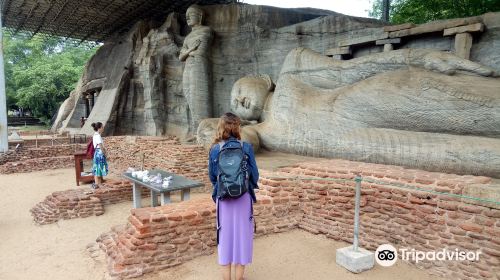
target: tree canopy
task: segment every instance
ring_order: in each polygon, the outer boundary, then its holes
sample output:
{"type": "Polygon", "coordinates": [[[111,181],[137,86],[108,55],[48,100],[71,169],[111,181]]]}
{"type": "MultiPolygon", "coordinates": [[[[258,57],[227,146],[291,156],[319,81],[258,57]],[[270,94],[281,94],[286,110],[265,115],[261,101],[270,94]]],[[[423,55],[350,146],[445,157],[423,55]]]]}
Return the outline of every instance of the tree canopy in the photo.
{"type": "Polygon", "coordinates": [[[7,104],[9,109],[23,108],[31,111],[33,115],[40,118],[46,122],[56,113],[59,106],[69,95],[82,73],[86,62],[95,52],[97,46],[93,43],[84,43],[79,45],[74,42],[58,37],[51,37],[40,35],[31,36],[21,33],[14,35],[4,32],[4,52],[7,104]]]}
{"type": "MultiPolygon", "coordinates": [[[[500,11],[500,0],[392,0],[390,8],[390,22],[396,24],[410,22],[418,24],[436,20],[466,17],[480,15],[489,12],[493,12],[500,11]]],[[[369,16],[376,18],[381,18],[382,12],[382,0],[374,0],[369,16]]]]}

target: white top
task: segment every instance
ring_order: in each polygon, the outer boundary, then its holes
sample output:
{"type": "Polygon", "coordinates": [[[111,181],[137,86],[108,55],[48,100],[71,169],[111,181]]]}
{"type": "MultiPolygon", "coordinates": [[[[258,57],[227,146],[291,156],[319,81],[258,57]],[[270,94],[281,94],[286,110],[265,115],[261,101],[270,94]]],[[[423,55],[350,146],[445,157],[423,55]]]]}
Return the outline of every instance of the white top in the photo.
{"type": "Polygon", "coordinates": [[[93,136],[93,143],[94,149],[96,149],[98,144],[102,144],[103,142],[101,135],[97,132],[95,132],[93,136]]]}

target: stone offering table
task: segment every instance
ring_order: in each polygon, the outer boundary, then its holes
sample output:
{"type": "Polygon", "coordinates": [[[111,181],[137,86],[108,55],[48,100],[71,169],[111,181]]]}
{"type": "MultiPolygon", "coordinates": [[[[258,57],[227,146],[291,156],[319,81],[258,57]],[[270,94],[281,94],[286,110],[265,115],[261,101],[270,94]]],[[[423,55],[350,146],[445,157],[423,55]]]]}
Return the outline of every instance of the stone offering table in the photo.
{"type": "Polygon", "coordinates": [[[181,191],[181,201],[189,200],[190,196],[190,189],[193,188],[202,187],[204,184],[200,182],[189,179],[166,171],[160,170],[151,170],[150,174],[156,174],[160,173],[163,179],[172,175],[172,182],[168,188],[163,188],[161,185],[148,182],[147,183],[142,181],[137,178],[133,177],[131,173],[124,173],[123,175],[126,179],[130,180],[133,184],[133,208],[141,208],[141,186],[145,187],[149,189],[151,193],[151,207],[155,207],[158,206],[157,195],[160,194],[160,202],[162,206],[166,204],[170,203],[170,193],[173,191],[181,191]]]}

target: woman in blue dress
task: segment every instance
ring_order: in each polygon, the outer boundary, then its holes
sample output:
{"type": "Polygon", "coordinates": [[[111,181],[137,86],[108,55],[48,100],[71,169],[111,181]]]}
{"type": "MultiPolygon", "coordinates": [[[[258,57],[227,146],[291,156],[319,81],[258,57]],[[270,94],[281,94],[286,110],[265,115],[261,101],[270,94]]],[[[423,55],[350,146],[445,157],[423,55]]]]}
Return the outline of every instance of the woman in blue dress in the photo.
{"type": "Polygon", "coordinates": [[[253,247],[253,236],[255,227],[252,210],[252,203],[256,202],[254,188],[258,188],[257,184],[259,176],[252,145],[242,141],[242,148],[247,157],[247,163],[249,179],[249,184],[248,191],[238,198],[219,200],[217,192],[218,159],[221,146],[229,140],[234,139],[241,140],[240,129],[240,119],[235,114],[227,113],[221,117],[219,121],[215,139],[209,155],[209,176],[214,188],[212,197],[218,209],[217,213],[218,239],[218,262],[222,266],[223,280],[231,280],[231,265],[235,266],[236,280],[243,280],[245,265],[252,263],[253,247]]]}

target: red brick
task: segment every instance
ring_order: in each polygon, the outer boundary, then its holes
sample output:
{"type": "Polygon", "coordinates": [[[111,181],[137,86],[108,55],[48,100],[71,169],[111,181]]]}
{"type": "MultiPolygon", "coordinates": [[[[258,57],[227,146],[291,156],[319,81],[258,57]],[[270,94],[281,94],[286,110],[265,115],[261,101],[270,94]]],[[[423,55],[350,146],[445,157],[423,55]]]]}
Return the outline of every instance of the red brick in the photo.
{"type": "Polygon", "coordinates": [[[414,207],[413,205],[406,203],[398,201],[396,201],[395,200],[394,205],[407,209],[413,209],[414,207]]]}
{"type": "Polygon", "coordinates": [[[465,205],[461,204],[458,209],[464,212],[472,213],[476,214],[481,213],[483,209],[480,208],[480,207],[469,205],[465,205]]]}
{"type": "Polygon", "coordinates": [[[500,251],[498,250],[497,250],[490,248],[486,247],[481,249],[482,251],[483,252],[489,255],[496,257],[500,257],[500,251]]]}
{"type": "Polygon", "coordinates": [[[416,206],[415,209],[422,212],[429,214],[435,214],[436,212],[436,208],[432,206],[424,205],[420,205],[422,206],[416,206]]]}
{"type": "Polygon", "coordinates": [[[140,245],[138,248],[142,250],[156,250],[158,246],[157,244],[143,244],[145,245],[140,245]]]}
{"type": "Polygon", "coordinates": [[[166,221],[166,216],[162,214],[156,214],[151,216],[151,221],[157,223],[166,221]]]}
{"type": "Polygon", "coordinates": [[[480,233],[481,231],[482,233],[483,228],[482,226],[472,223],[463,223],[459,225],[461,228],[467,231],[480,233]]]}
{"type": "Polygon", "coordinates": [[[187,211],[181,214],[183,219],[190,219],[194,218],[198,215],[197,212],[191,211],[187,211]]]}
{"type": "Polygon", "coordinates": [[[457,235],[464,236],[466,235],[466,231],[463,230],[458,228],[450,228],[450,230],[449,230],[452,234],[457,235]]]}
{"type": "Polygon", "coordinates": [[[456,211],[458,208],[458,203],[445,201],[439,201],[437,205],[440,208],[448,210],[456,211]]]}
{"type": "Polygon", "coordinates": [[[426,185],[430,185],[434,183],[435,181],[433,179],[421,178],[416,178],[415,181],[417,183],[426,185]]]}
{"type": "Polygon", "coordinates": [[[410,198],[409,196],[409,202],[415,204],[424,204],[424,200],[422,200],[422,199],[411,196],[410,198]]]}
{"type": "Polygon", "coordinates": [[[342,203],[346,203],[352,200],[353,199],[349,197],[339,196],[335,196],[330,198],[330,200],[333,202],[342,203]]]}
{"type": "Polygon", "coordinates": [[[176,213],[172,213],[167,215],[167,219],[170,221],[180,221],[182,220],[182,216],[180,214],[176,213]]]}
{"type": "Polygon", "coordinates": [[[442,186],[451,188],[456,187],[454,186],[458,183],[456,181],[450,180],[439,180],[436,182],[437,186],[442,186]]]}
{"type": "Polygon", "coordinates": [[[487,226],[491,227],[492,226],[494,225],[496,220],[494,219],[487,218],[480,216],[476,216],[478,215],[474,216],[474,222],[480,225],[487,226]]]}
{"type": "Polygon", "coordinates": [[[485,210],[484,209],[483,214],[489,217],[496,218],[500,218],[500,210],[492,209],[490,210],[485,210]]]}
{"type": "Polygon", "coordinates": [[[486,234],[490,235],[494,237],[496,237],[497,240],[500,240],[500,228],[497,229],[493,228],[485,228],[484,230],[486,234]]]}

